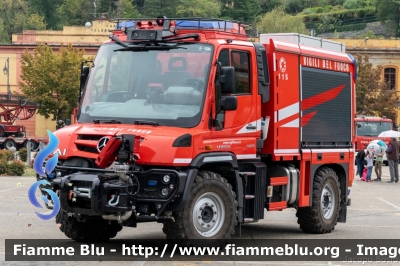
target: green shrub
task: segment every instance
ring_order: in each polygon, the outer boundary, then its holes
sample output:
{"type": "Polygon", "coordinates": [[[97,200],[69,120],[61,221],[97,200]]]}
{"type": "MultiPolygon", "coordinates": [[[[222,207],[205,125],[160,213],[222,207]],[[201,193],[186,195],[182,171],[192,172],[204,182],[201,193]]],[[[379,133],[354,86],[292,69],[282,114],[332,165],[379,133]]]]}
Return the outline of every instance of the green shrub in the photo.
{"type": "Polygon", "coordinates": [[[5,174],[6,174],[8,166],[8,164],[7,160],[3,159],[0,159],[0,175],[5,174]]]}
{"type": "Polygon", "coordinates": [[[4,154],[4,150],[0,150],[0,160],[4,160],[7,161],[7,158],[5,152],[4,154]]]}
{"type": "Polygon", "coordinates": [[[27,158],[27,148],[21,148],[19,151],[19,156],[21,161],[26,162],[27,158]]]}
{"type": "Polygon", "coordinates": [[[6,171],[7,175],[14,176],[21,176],[24,174],[25,170],[25,166],[23,162],[18,160],[13,160],[15,161],[10,162],[6,168],[6,171]]]}
{"type": "Polygon", "coordinates": [[[358,23],[356,24],[343,25],[337,26],[335,27],[336,31],[340,32],[349,31],[360,31],[365,29],[367,25],[366,23],[358,23]]]}
{"type": "Polygon", "coordinates": [[[12,151],[8,150],[5,150],[3,151],[5,155],[7,161],[12,161],[14,159],[14,155],[12,151]]]}

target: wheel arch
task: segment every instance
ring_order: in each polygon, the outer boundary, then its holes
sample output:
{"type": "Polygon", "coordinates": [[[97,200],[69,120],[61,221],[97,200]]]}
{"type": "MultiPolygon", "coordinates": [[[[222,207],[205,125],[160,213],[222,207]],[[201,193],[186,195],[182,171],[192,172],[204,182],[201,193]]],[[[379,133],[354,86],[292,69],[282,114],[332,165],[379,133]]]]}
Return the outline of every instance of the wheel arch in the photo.
{"type": "Polygon", "coordinates": [[[193,159],[190,165],[191,169],[189,172],[188,177],[186,181],[185,188],[180,203],[172,205],[172,210],[178,210],[182,209],[187,202],[190,196],[190,189],[193,185],[195,179],[199,171],[209,171],[217,173],[224,177],[232,186],[233,191],[236,193],[238,204],[238,208],[243,208],[243,198],[239,195],[243,195],[243,187],[242,180],[238,172],[238,163],[236,157],[233,153],[225,152],[214,152],[212,153],[204,153],[200,154],[193,159]]]}
{"type": "MultiPolygon", "coordinates": [[[[348,174],[348,169],[349,165],[348,163],[344,163],[342,164],[320,164],[312,165],[310,180],[310,195],[312,195],[313,191],[313,180],[315,175],[318,171],[319,169],[324,168],[329,168],[333,170],[336,174],[337,175],[340,186],[340,190],[341,194],[340,202],[346,203],[347,202],[347,198],[348,192],[347,194],[348,174]]],[[[312,197],[310,197],[310,206],[312,206],[312,197]]]]}

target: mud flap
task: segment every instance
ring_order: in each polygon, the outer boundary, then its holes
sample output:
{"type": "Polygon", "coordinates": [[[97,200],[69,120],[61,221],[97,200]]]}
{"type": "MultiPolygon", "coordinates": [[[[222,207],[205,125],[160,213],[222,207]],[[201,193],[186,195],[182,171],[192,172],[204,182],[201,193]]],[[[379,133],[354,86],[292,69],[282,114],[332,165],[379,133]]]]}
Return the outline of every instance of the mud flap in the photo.
{"type": "Polygon", "coordinates": [[[347,204],[345,203],[340,203],[340,207],[339,214],[337,222],[344,223],[346,223],[347,213],[347,204]]]}

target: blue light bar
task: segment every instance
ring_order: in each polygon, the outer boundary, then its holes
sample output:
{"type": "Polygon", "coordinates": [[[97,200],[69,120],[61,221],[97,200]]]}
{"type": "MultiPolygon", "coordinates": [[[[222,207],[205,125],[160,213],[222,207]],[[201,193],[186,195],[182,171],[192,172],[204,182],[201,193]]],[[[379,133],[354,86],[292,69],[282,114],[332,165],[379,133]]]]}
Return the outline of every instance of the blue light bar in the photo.
{"type": "Polygon", "coordinates": [[[152,186],[153,187],[157,186],[157,181],[153,180],[149,180],[148,182],[148,186],[152,186]]]}
{"type": "Polygon", "coordinates": [[[118,30],[122,27],[128,28],[127,29],[135,26],[135,22],[133,21],[125,21],[127,22],[123,22],[117,23],[117,25],[115,29],[118,30]]]}
{"type": "Polygon", "coordinates": [[[187,28],[214,29],[224,29],[226,26],[226,29],[232,29],[234,28],[232,22],[218,21],[199,21],[201,22],[197,21],[181,20],[183,21],[177,20],[176,22],[176,26],[178,29],[181,28],[187,28]]]}

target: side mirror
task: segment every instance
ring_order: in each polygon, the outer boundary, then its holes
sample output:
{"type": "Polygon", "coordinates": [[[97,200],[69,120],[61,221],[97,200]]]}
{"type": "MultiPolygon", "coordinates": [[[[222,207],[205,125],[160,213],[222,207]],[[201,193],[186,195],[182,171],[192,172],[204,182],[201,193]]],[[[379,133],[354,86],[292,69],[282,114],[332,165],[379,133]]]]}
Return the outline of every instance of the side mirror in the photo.
{"type": "Polygon", "coordinates": [[[397,131],[399,129],[399,125],[396,123],[395,122],[394,126],[397,131]]]}
{"type": "Polygon", "coordinates": [[[81,86],[82,88],[85,84],[89,74],[89,66],[82,66],[81,74],[80,79],[81,86]]]}
{"type": "Polygon", "coordinates": [[[223,66],[225,67],[221,67],[221,74],[219,80],[219,81],[221,85],[221,93],[234,93],[235,91],[235,71],[234,67],[228,66],[223,66]]]}
{"type": "Polygon", "coordinates": [[[236,96],[225,96],[220,99],[220,106],[221,110],[236,110],[238,105],[237,99],[236,96]]]}
{"type": "Polygon", "coordinates": [[[89,73],[90,68],[87,66],[83,65],[83,62],[82,64],[80,80],[80,86],[79,90],[78,103],[80,102],[82,95],[84,86],[85,86],[89,73]]]}

